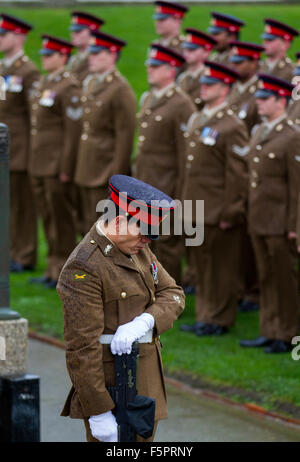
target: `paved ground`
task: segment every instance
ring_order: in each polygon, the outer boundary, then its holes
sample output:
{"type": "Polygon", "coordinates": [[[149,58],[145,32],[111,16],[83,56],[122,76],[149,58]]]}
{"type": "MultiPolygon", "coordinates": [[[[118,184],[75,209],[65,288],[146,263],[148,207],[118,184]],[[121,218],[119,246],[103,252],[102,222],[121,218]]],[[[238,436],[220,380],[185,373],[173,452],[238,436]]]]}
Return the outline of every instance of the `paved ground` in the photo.
{"type": "MultiPolygon", "coordinates": [[[[155,442],[219,442],[223,441],[244,442],[250,441],[261,442],[285,442],[294,441],[300,442],[300,431],[278,423],[267,421],[260,416],[256,416],[204,398],[184,394],[168,386],[168,405],[169,419],[160,422],[158,428],[155,442]]],[[[64,350],[35,340],[30,340],[28,355],[28,373],[40,375],[41,409],[41,441],[46,442],[85,442],[84,426],[81,420],[71,419],[59,416],[70,386],[70,381],[67,375],[65,364],[65,355],[64,350]]]]}

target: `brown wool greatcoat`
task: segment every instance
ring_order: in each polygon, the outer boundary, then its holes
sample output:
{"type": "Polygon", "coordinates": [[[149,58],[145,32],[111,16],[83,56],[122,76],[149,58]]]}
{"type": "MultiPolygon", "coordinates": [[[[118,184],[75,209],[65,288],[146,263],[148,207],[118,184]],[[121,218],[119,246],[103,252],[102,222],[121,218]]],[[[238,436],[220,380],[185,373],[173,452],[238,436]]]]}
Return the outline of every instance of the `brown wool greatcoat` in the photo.
{"type": "Polygon", "coordinates": [[[135,125],[136,101],[133,91],[124,77],[116,70],[107,75],[103,81],[98,81],[96,77],[89,76],[85,82],[82,99],[83,107],[83,129],[80,142],[75,177],[75,182],[80,186],[91,188],[107,185],[109,177],[114,174],[128,174],[130,170],[130,157],[132,153],[135,125]]]}
{"type": "Polygon", "coordinates": [[[234,84],[229,96],[228,103],[230,107],[240,119],[244,121],[248,130],[249,136],[253,127],[261,122],[260,116],[258,115],[256,102],[254,96],[253,96],[256,91],[258,87],[258,78],[253,83],[246,88],[242,93],[239,90],[237,83],[234,84]]]}
{"type": "Polygon", "coordinates": [[[15,261],[23,265],[34,266],[36,262],[37,248],[37,221],[35,208],[33,205],[33,196],[28,173],[28,165],[30,145],[30,94],[35,84],[39,79],[40,75],[37,69],[27,56],[22,55],[13,62],[9,67],[5,67],[3,61],[0,65],[0,75],[7,79],[5,95],[5,99],[0,101],[0,120],[8,126],[10,142],[10,202],[11,208],[10,212],[11,246],[11,260],[15,261]]]}
{"type": "Polygon", "coordinates": [[[178,86],[190,97],[192,101],[196,106],[197,110],[201,110],[205,104],[200,97],[200,88],[201,84],[200,84],[199,80],[204,72],[204,66],[198,73],[192,74],[187,71],[180,74],[177,81],[178,86]]]}
{"type": "Polygon", "coordinates": [[[140,344],[138,387],[139,394],[151,397],[156,400],[156,411],[155,420],[167,418],[166,400],[161,357],[161,344],[158,335],[171,328],[174,322],[184,309],[184,295],[182,290],[162,267],[147,246],[137,255],[129,257],[124,254],[103,235],[98,235],[95,224],[90,231],[72,253],[64,266],[59,279],[57,290],[63,304],[64,326],[64,333],[66,344],[66,358],[68,371],[73,385],[61,415],[81,419],[106,412],[114,408],[114,404],[106,387],[115,385],[114,358],[108,345],[102,345],[99,341],[101,334],[114,334],[119,325],[129,322],[144,312],[152,314],[155,321],[154,333],[156,339],[150,344],[140,344]],[[158,280],[156,285],[151,270],[151,265],[155,260],[158,270],[158,280]]]}
{"type": "Polygon", "coordinates": [[[265,60],[261,62],[261,66],[260,67],[259,72],[269,74],[288,81],[291,81],[293,77],[293,71],[295,67],[294,63],[293,63],[289,57],[285,57],[277,62],[273,69],[270,69],[267,64],[265,60]]]}
{"type": "Polygon", "coordinates": [[[185,135],[186,139],[186,165],[182,199],[193,201],[193,215],[190,220],[195,224],[196,220],[195,212],[197,200],[204,200],[204,244],[187,249],[190,263],[193,267],[196,278],[196,321],[229,327],[234,323],[237,303],[238,257],[240,241],[240,225],[244,219],[247,185],[247,166],[245,158],[247,151],[248,134],[245,124],[237,118],[226,104],[206,121],[202,113],[196,113],[190,118],[185,135]],[[225,221],[234,225],[231,229],[224,231],[219,228],[220,221],[225,221]]]}

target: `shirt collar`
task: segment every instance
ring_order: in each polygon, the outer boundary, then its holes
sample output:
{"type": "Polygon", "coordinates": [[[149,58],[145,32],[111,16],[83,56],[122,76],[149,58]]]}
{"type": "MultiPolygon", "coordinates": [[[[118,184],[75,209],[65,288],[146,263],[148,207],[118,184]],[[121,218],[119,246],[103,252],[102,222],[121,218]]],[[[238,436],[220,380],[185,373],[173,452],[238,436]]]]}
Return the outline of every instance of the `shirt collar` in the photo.
{"type": "Polygon", "coordinates": [[[14,55],[14,56],[7,58],[3,58],[2,62],[6,68],[10,67],[14,62],[22,56],[24,55],[24,50],[21,50],[14,55]]]}
{"type": "Polygon", "coordinates": [[[258,79],[257,75],[253,75],[249,80],[244,83],[237,81],[237,88],[239,92],[240,93],[244,93],[251,85],[255,83],[258,79]]]}
{"type": "Polygon", "coordinates": [[[210,109],[208,109],[205,105],[204,107],[202,111],[202,112],[206,117],[208,119],[212,118],[216,113],[228,105],[227,101],[224,101],[224,102],[217,106],[210,109]]]}
{"type": "Polygon", "coordinates": [[[275,119],[270,122],[265,121],[264,124],[268,129],[269,133],[280,121],[282,121],[287,115],[285,111],[282,115],[275,119]]]}
{"type": "Polygon", "coordinates": [[[156,98],[160,98],[172,88],[176,85],[172,82],[172,83],[165,87],[159,90],[155,89],[153,89],[153,94],[154,94],[156,98]]]}

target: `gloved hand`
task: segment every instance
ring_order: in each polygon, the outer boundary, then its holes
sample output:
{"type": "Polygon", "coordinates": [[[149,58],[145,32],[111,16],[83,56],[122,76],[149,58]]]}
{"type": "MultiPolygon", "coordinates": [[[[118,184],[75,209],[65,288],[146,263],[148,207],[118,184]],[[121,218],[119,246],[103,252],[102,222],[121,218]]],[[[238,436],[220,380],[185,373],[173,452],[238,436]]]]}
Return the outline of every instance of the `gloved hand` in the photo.
{"type": "Polygon", "coordinates": [[[88,419],[91,431],[93,437],[103,442],[118,442],[118,428],[115,416],[109,411],[98,415],[92,416],[88,419]]]}
{"type": "Polygon", "coordinates": [[[154,319],[152,315],[148,313],[144,313],[139,316],[135,317],[131,322],[119,326],[115,334],[114,335],[110,346],[112,354],[116,354],[121,355],[126,353],[130,355],[131,351],[132,343],[136,340],[142,337],[148,330],[153,328],[154,324],[154,319]]]}

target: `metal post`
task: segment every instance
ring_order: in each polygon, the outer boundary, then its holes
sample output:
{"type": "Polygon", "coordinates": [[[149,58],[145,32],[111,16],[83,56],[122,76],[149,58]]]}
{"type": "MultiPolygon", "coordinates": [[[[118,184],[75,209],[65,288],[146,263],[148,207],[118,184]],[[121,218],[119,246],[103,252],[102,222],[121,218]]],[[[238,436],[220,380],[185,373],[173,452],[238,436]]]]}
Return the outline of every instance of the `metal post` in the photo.
{"type": "Polygon", "coordinates": [[[21,318],[20,314],[10,309],[9,284],[10,254],[10,202],[9,179],[9,136],[8,127],[4,124],[0,123],[0,320],[6,320],[19,319],[21,318]]]}

